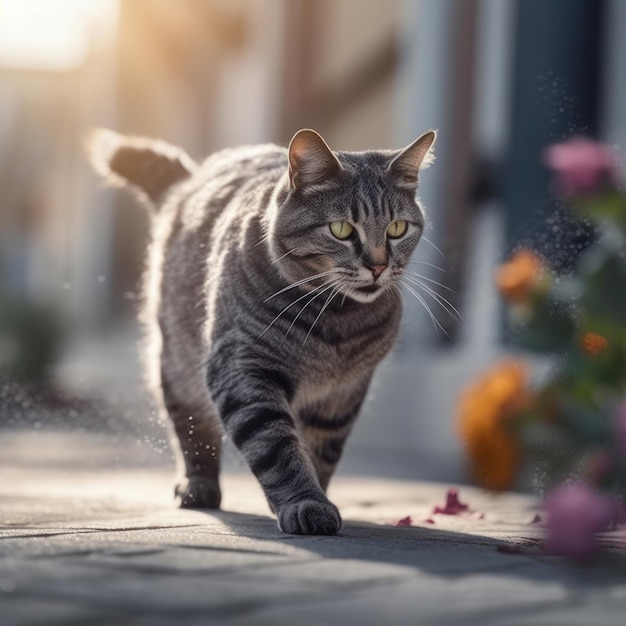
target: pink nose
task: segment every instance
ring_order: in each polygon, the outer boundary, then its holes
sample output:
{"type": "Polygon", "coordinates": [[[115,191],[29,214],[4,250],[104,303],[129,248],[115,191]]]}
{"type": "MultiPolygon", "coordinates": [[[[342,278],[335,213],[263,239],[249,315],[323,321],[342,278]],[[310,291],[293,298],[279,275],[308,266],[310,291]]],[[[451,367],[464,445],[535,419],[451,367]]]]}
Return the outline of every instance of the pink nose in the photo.
{"type": "Polygon", "coordinates": [[[385,264],[377,264],[379,265],[374,265],[368,266],[368,270],[369,268],[372,273],[375,281],[376,280],[377,280],[386,268],[388,266],[385,264]]]}

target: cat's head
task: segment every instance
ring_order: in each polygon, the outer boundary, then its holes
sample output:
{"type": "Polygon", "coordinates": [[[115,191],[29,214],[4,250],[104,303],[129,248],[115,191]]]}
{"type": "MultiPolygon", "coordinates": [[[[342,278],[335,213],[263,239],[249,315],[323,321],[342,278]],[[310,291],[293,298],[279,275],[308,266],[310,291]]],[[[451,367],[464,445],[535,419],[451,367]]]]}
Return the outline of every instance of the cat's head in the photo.
{"type": "Polygon", "coordinates": [[[370,302],[399,282],[400,275],[420,239],[424,225],[423,213],[416,200],[419,171],[432,161],[431,150],[437,134],[429,130],[404,149],[396,151],[333,152],[319,134],[312,130],[300,130],[293,138],[289,146],[289,179],[284,190],[276,198],[269,224],[269,242],[274,264],[290,283],[301,281],[304,288],[324,290],[329,295],[335,291],[360,302],[370,302]]]}

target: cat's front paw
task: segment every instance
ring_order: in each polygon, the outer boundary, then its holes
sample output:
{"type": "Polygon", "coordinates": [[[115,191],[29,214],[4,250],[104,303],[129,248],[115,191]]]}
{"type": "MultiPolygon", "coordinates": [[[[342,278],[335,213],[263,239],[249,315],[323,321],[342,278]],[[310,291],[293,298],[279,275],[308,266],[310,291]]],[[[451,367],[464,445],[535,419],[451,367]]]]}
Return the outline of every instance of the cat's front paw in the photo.
{"type": "Polygon", "coordinates": [[[281,506],[277,513],[278,525],[280,530],[288,534],[307,535],[334,535],[341,529],[342,521],[338,510],[331,502],[322,502],[315,500],[306,500],[281,506]]]}
{"type": "Polygon", "coordinates": [[[177,485],[175,489],[175,495],[181,508],[198,508],[219,509],[221,500],[221,494],[217,480],[205,477],[194,476],[187,478],[186,482],[177,485]]]}

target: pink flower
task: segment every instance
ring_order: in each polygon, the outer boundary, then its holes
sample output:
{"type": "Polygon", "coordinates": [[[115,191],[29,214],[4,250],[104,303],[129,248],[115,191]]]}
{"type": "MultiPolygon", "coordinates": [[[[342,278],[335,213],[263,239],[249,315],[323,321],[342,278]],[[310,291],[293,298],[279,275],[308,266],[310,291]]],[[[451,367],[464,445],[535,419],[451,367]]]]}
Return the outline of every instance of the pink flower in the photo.
{"type": "Polygon", "coordinates": [[[624,400],[618,408],[616,416],[615,427],[615,432],[616,446],[621,454],[626,455],[626,400],[624,400]]]}
{"type": "Polygon", "coordinates": [[[547,515],[546,525],[547,533],[545,548],[547,553],[581,559],[591,556],[598,548],[595,533],[603,531],[616,521],[618,510],[618,504],[616,500],[583,483],[578,483],[559,487],[547,495],[545,503],[547,515]]]}
{"type": "Polygon", "coordinates": [[[412,526],[412,520],[411,516],[407,516],[404,518],[402,518],[396,521],[390,525],[400,527],[405,526],[412,526]]]}
{"type": "Polygon", "coordinates": [[[601,191],[603,187],[617,185],[618,176],[617,172],[618,164],[616,154],[609,146],[584,138],[576,138],[568,141],[550,146],[544,153],[544,162],[556,175],[556,180],[559,191],[563,196],[589,195],[601,191]]]}

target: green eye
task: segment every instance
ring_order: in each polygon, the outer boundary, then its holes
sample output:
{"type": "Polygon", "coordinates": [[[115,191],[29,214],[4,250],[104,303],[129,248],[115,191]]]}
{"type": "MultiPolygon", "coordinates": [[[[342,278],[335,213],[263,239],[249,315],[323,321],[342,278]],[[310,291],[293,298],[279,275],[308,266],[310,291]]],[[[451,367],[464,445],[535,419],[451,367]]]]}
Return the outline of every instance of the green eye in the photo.
{"type": "Polygon", "coordinates": [[[337,239],[344,240],[348,238],[352,233],[354,228],[349,222],[343,221],[334,221],[329,224],[330,231],[337,239]]]}
{"type": "Polygon", "coordinates": [[[387,230],[387,235],[389,238],[396,239],[402,237],[406,232],[408,228],[408,223],[404,220],[399,220],[391,223],[387,230]]]}

